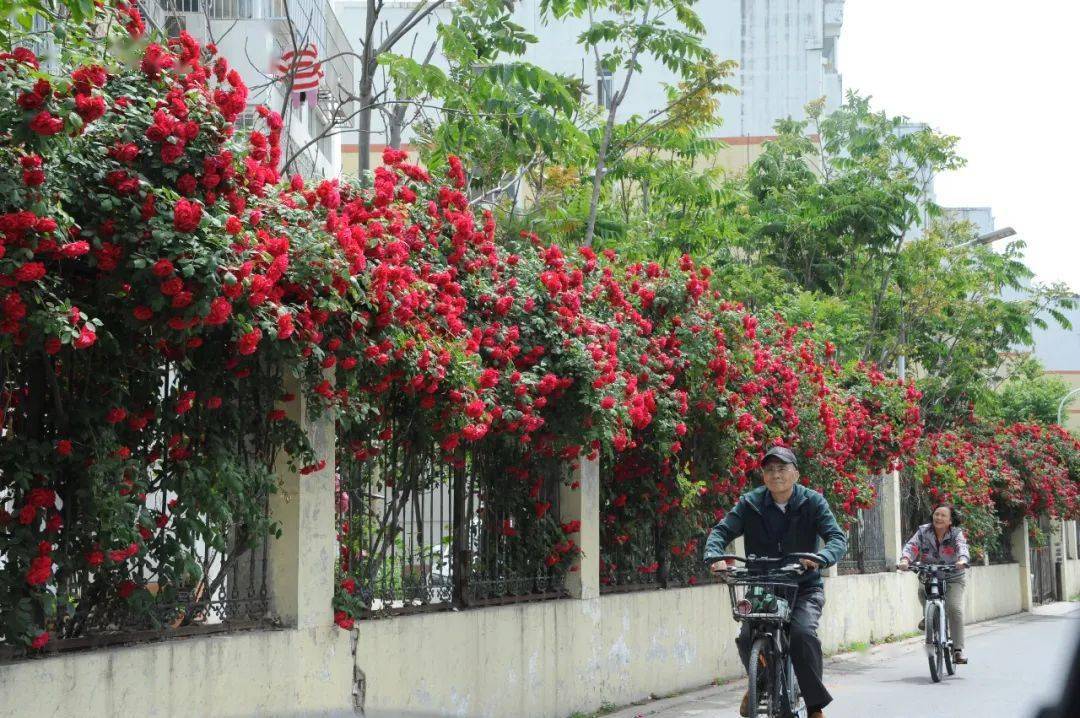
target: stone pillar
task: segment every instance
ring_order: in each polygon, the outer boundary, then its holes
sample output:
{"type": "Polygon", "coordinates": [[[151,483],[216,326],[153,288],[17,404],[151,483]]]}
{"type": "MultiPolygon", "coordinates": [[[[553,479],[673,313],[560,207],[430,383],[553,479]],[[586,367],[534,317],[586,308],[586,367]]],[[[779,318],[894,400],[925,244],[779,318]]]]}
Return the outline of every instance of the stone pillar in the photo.
{"type": "Polygon", "coordinates": [[[288,626],[299,628],[331,625],[333,616],[334,572],[336,553],[335,510],[334,503],[335,449],[334,422],[326,416],[314,419],[308,416],[308,403],[294,377],[286,372],[284,389],[295,397],[292,401],[279,404],[278,408],[285,410],[288,418],[300,424],[314,449],[317,461],[325,460],[326,464],[321,470],[302,475],[297,465],[295,472],[289,467],[288,456],[280,452],[274,467],[280,486],[269,502],[271,515],[278,523],[282,535],[268,543],[268,585],[272,611],[288,626]]]}
{"type": "Polygon", "coordinates": [[[1077,532],[1076,525],[1076,521],[1066,521],[1064,530],[1065,536],[1066,553],[1067,559],[1074,560],[1078,558],[1077,532]]]}
{"type": "Polygon", "coordinates": [[[600,561],[600,521],[599,460],[588,460],[582,459],[578,468],[574,471],[572,484],[577,483],[576,489],[564,484],[560,486],[559,504],[560,522],[580,521],[580,532],[571,534],[567,538],[574,540],[581,549],[581,553],[567,575],[566,586],[571,596],[578,599],[594,599],[599,597],[600,561]]]}
{"type": "Polygon", "coordinates": [[[881,490],[878,497],[882,516],[882,530],[884,534],[884,545],[886,562],[891,567],[900,561],[904,538],[901,534],[902,529],[901,516],[900,483],[899,471],[894,471],[882,477],[881,490]]]}
{"type": "Polygon", "coordinates": [[[1018,577],[1021,600],[1021,611],[1031,611],[1033,607],[1033,596],[1032,575],[1030,561],[1030,550],[1027,519],[1025,518],[1013,531],[1010,537],[1013,558],[1018,563],[1018,577]]]}

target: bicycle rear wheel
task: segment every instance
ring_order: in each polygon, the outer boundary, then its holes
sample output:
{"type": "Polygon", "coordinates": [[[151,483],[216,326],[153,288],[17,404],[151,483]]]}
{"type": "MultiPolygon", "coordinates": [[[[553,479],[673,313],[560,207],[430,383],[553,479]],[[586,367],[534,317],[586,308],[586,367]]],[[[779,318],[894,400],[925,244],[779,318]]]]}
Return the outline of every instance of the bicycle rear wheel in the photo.
{"type": "Polygon", "coordinates": [[[954,675],[956,669],[954,659],[952,642],[946,621],[946,627],[944,633],[943,654],[944,652],[944,664],[946,672],[949,676],[954,675]]]}
{"type": "Polygon", "coordinates": [[[931,677],[933,682],[940,682],[943,673],[944,649],[938,635],[938,628],[940,608],[936,603],[928,603],[925,616],[926,646],[931,677]]]}

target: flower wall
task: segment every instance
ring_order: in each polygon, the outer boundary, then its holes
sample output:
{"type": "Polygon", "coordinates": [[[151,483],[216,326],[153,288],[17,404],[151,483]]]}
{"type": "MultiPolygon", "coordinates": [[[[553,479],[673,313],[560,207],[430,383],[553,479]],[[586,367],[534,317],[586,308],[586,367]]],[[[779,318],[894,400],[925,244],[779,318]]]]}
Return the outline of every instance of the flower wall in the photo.
{"type": "MultiPolygon", "coordinates": [[[[204,559],[207,546],[235,556],[277,530],[263,508],[274,487],[273,457],[284,449],[306,472],[333,458],[314,456],[286,411],[285,373],[294,374],[316,411],[334,414],[341,476],[394,450],[395,481],[422,483],[424,474],[402,457],[426,455],[453,466],[479,455],[492,467],[488,498],[515,521],[488,527],[510,542],[521,540],[542,570],[567,570],[578,550],[539,489],[553,459],[567,465],[602,457],[603,544],[610,547],[632,542],[645,523],[655,527],[655,553],[619,570],[693,573],[701,535],[749,486],[767,446],[782,441],[804,456],[803,482],[824,494],[844,521],[874,502],[871,475],[913,465],[938,490],[977,504],[990,494],[998,510],[1075,515],[1076,440],[1040,427],[1011,427],[992,433],[993,457],[969,467],[964,439],[922,435],[918,391],[866,365],[841,367],[811,326],[791,326],[778,316],[757,317],[733,302],[689,256],[671,270],[652,263],[627,264],[610,252],[560,248],[534,236],[501,236],[492,215],[469,205],[462,165],[451,157],[446,178],[434,178],[393,149],[368,182],[280,178],[282,121],[263,107],[256,131],[238,134],[233,123],[247,106],[247,89],[226,61],[185,34],[165,45],[148,38],[134,7],[102,8],[91,28],[69,28],[69,47],[52,74],[26,49],[0,55],[0,618],[3,641],[39,649],[55,638],[80,637],[116,609],[145,613],[187,591],[208,590],[223,574],[204,559]],[[104,61],[90,38],[111,43],[104,61]]],[[[359,608],[356,583],[344,570],[336,604],[343,627],[359,608]]]]}

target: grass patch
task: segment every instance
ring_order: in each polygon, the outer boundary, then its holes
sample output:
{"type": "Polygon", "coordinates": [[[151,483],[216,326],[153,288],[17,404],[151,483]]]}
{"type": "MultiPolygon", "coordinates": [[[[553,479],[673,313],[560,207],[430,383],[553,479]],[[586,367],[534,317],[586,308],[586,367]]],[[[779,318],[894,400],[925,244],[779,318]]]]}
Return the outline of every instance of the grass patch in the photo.
{"type": "Polygon", "coordinates": [[[914,630],[902,633],[898,635],[890,634],[880,638],[875,638],[868,642],[864,641],[858,641],[843,645],[836,651],[832,655],[852,652],[861,653],[868,651],[872,646],[895,643],[911,638],[922,635],[922,631],[914,630]]]}
{"type": "Polygon", "coordinates": [[[602,704],[598,711],[591,713],[576,712],[567,717],[569,718],[600,718],[613,712],[619,708],[612,704],[606,702],[602,704]]]}

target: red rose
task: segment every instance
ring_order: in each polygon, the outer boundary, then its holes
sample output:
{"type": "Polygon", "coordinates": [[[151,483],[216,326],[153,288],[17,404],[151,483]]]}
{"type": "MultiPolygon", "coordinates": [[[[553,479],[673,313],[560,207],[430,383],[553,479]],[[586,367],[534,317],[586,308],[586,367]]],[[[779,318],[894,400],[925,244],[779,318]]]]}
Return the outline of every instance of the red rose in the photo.
{"type": "Polygon", "coordinates": [[[46,102],[46,97],[35,91],[27,91],[20,94],[17,99],[17,104],[25,110],[30,111],[40,108],[46,102]]]}
{"type": "Polygon", "coordinates": [[[107,73],[103,67],[99,65],[86,65],[78,68],[71,73],[71,77],[73,81],[76,92],[83,94],[89,94],[94,87],[103,87],[107,79],[107,73]]]}
{"type": "Polygon", "coordinates": [[[240,220],[236,217],[230,215],[226,221],[226,232],[234,236],[243,230],[243,226],[240,220]]]}
{"type": "Polygon", "coordinates": [[[76,113],[83,119],[84,123],[90,123],[104,115],[106,108],[104,99],[101,96],[75,95],[76,109],[76,113]]]}
{"type": "Polygon", "coordinates": [[[294,332],[293,316],[288,313],[283,313],[278,316],[277,321],[277,338],[280,340],[287,340],[294,332]]]}
{"type": "Polygon", "coordinates": [[[55,355],[61,350],[62,346],[60,339],[56,337],[50,337],[45,341],[44,346],[45,350],[48,355],[55,355]]]}
{"type": "Polygon", "coordinates": [[[16,47],[11,54],[5,53],[2,57],[5,59],[9,58],[14,59],[16,63],[25,64],[37,69],[39,68],[37,57],[30,49],[23,47],[16,47]]]}
{"type": "Polygon", "coordinates": [[[177,188],[181,194],[189,196],[193,195],[197,188],[197,180],[193,175],[186,173],[177,180],[177,188]]]}
{"type": "Polygon", "coordinates": [[[108,150],[108,155],[119,162],[129,164],[135,160],[139,153],[139,149],[134,143],[121,143],[117,142],[108,150]]]}
{"type": "Polygon", "coordinates": [[[45,136],[49,136],[57,134],[63,130],[64,124],[62,119],[55,117],[48,111],[40,111],[30,123],[30,129],[37,134],[45,136]]]}
{"type": "Polygon", "coordinates": [[[36,507],[29,505],[24,505],[19,512],[19,523],[23,525],[28,525],[33,522],[36,516],[36,507]]]}
{"type": "Polygon", "coordinates": [[[127,415],[127,413],[125,409],[118,407],[114,407],[107,412],[106,417],[106,421],[111,424],[116,424],[124,420],[127,415]]]}
{"type": "Polygon", "coordinates": [[[174,228],[178,231],[183,232],[190,232],[195,230],[200,224],[202,213],[202,206],[197,202],[181,198],[177,202],[174,208],[173,219],[174,228]]]}
{"type": "Polygon", "coordinates": [[[172,164],[182,157],[184,153],[184,145],[181,141],[174,143],[167,143],[163,144],[160,153],[162,161],[166,164],[172,164]]]}
{"type": "Polygon", "coordinates": [[[40,650],[50,641],[50,633],[46,631],[38,634],[31,642],[30,647],[35,650],[40,650]]]}
{"type": "Polygon", "coordinates": [[[212,410],[220,408],[222,404],[222,397],[214,396],[207,399],[205,403],[206,407],[212,410]]]}
{"type": "Polygon", "coordinates": [[[32,586],[36,586],[44,584],[52,577],[52,568],[53,562],[51,556],[45,555],[40,555],[32,559],[30,569],[26,576],[26,582],[32,586]]]}
{"type": "Polygon", "coordinates": [[[155,43],[153,43],[147,46],[141,61],[141,70],[151,79],[157,79],[165,69],[173,67],[176,59],[161,46],[155,43]]]}
{"type": "Polygon", "coordinates": [[[341,582],[341,588],[350,594],[354,594],[356,589],[356,584],[355,579],[351,578],[347,578],[341,582]]]}
{"type": "Polygon", "coordinates": [[[95,568],[103,564],[105,559],[104,553],[101,550],[95,549],[87,553],[86,557],[87,563],[90,567],[95,568]]]}
{"type": "Polygon", "coordinates": [[[65,439],[57,442],[56,451],[61,456],[69,456],[72,452],[72,441],[65,439]]]}
{"type": "Polygon", "coordinates": [[[241,355],[249,355],[255,352],[262,337],[262,332],[258,327],[240,337],[238,344],[238,350],[241,355]]]}
{"type": "Polygon", "coordinates": [[[56,493],[52,489],[40,488],[35,488],[30,491],[27,500],[28,505],[38,508],[43,508],[55,506],[56,493]]]}
{"type": "Polygon", "coordinates": [[[81,329],[79,337],[74,342],[75,349],[84,349],[88,348],[94,344],[96,340],[96,334],[89,325],[85,324],[81,329]]]}
{"type": "Polygon", "coordinates": [[[153,313],[152,309],[143,305],[141,305],[136,307],[133,311],[134,317],[141,321],[147,321],[153,317],[153,313]]]}
{"type": "Polygon", "coordinates": [[[45,264],[38,262],[31,262],[23,265],[15,271],[14,275],[15,281],[26,282],[30,282],[35,281],[45,276],[46,272],[45,264]]]}
{"type": "Polygon", "coordinates": [[[117,592],[120,597],[125,599],[131,596],[136,589],[136,584],[130,580],[124,580],[117,586],[117,592]]]}
{"type": "Polygon", "coordinates": [[[185,290],[183,280],[177,277],[172,278],[167,280],[160,285],[160,291],[164,296],[173,297],[185,290]]]}
{"type": "Polygon", "coordinates": [[[208,325],[217,325],[224,324],[228,319],[232,312],[232,305],[225,297],[217,297],[212,300],[210,311],[203,321],[208,325]]]}
{"type": "Polygon", "coordinates": [[[45,176],[42,170],[42,160],[40,156],[33,154],[21,158],[20,162],[23,169],[23,183],[29,187],[34,187],[42,185],[45,180],[45,176]]]}
{"type": "Polygon", "coordinates": [[[341,628],[345,630],[352,630],[354,626],[354,619],[351,617],[344,611],[339,610],[335,612],[335,615],[334,619],[336,624],[341,628]]]}
{"type": "Polygon", "coordinates": [[[64,245],[60,248],[60,254],[65,258],[70,259],[85,255],[90,252],[90,246],[88,242],[80,240],[81,241],[71,242],[64,245]]]}
{"type": "Polygon", "coordinates": [[[159,260],[152,266],[152,273],[156,276],[162,278],[169,277],[174,271],[174,266],[170,260],[164,258],[159,260]]]}

